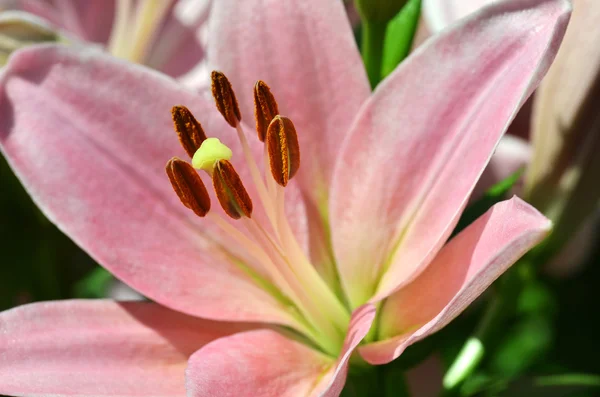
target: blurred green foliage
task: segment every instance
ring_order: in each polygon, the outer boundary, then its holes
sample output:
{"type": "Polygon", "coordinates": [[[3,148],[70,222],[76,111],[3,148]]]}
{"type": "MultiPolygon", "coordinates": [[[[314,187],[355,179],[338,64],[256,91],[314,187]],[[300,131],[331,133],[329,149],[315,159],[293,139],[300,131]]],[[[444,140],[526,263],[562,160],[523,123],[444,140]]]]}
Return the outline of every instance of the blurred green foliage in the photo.
{"type": "Polygon", "coordinates": [[[91,258],[53,225],[38,209],[11,170],[3,157],[0,157],[0,184],[2,188],[0,199],[0,311],[17,305],[35,301],[59,299],[88,295],[81,288],[76,295],[73,289],[74,284],[97,266],[91,258]]]}

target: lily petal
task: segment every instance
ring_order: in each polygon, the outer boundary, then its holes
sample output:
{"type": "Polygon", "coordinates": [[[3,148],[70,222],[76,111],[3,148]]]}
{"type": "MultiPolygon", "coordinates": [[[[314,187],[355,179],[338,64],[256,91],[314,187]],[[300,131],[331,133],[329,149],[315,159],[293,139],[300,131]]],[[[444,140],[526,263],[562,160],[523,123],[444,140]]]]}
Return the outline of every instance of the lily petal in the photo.
{"type": "Polygon", "coordinates": [[[15,2],[17,7],[23,10],[39,16],[47,20],[56,26],[75,34],[82,39],[94,42],[105,43],[108,41],[114,20],[116,0],[87,0],[83,2],[79,0],[59,0],[52,4],[48,2],[36,0],[16,0],[15,2]]]}
{"type": "Polygon", "coordinates": [[[422,5],[422,13],[429,29],[435,33],[440,31],[460,19],[476,11],[484,6],[498,2],[498,0],[423,0],[422,5]]]}
{"type": "Polygon", "coordinates": [[[214,396],[226,397],[230,396],[267,397],[276,396],[287,397],[310,396],[318,380],[332,364],[334,360],[301,343],[292,340],[274,331],[268,330],[258,330],[238,334],[212,342],[190,357],[186,375],[186,386],[189,397],[214,396]]]}
{"type": "Polygon", "coordinates": [[[600,120],[597,110],[597,104],[600,97],[600,48],[596,44],[600,36],[597,22],[600,17],[600,3],[592,0],[576,0],[574,4],[574,13],[563,43],[555,62],[537,92],[533,108],[532,141],[533,152],[531,165],[528,169],[525,180],[526,199],[557,222],[556,231],[561,234],[560,242],[568,240],[597,207],[600,192],[595,181],[600,167],[597,154],[600,146],[600,120]]]}
{"type": "Polygon", "coordinates": [[[297,177],[304,188],[305,193],[322,204],[326,197],[335,158],[341,143],[355,115],[370,93],[370,88],[342,2],[315,0],[291,1],[269,0],[220,0],[214,2],[209,23],[208,61],[210,66],[219,69],[228,75],[236,91],[243,117],[250,125],[253,115],[253,86],[257,80],[262,79],[269,85],[278,103],[281,114],[292,119],[297,129],[302,153],[302,165],[297,177]]]}
{"type": "Polygon", "coordinates": [[[174,155],[186,158],[173,132],[170,110],[174,104],[184,104],[202,116],[203,127],[239,153],[235,136],[211,103],[183,89],[170,79],[151,70],[104,55],[97,51],[81,50],[56,46],[44,46],[17,51],[12,57],[0,78],[0,148],[36,203],[51,220],[113,274],[143,294],[164,305],[197,316],[221,320],[263,321],[294,325],[283,304],[255,284],[244,270],[235,265],[230,256],[238,254],[232,244],[223,247],[205,219],[199,219],[181,205],[173,191],[164,170],[164,163],[174,155]]]}
{"type": "MultiPolygon", "coordinates": [[[[202,66],[205,62],[205,40],[204,27],[210,13],[212,0],[179,0],[173,7],[171,12],[167,14],[163,25],[157,34],[145,64],[171,76],[180,77],[190,72],[196,68],[206,69],[202,66]]],[[[203,73],[206,82],[209,82],[210,73],[203,73]]]]}
{"type": "Polygon", "coordinates": [[[353,305],[383,298],[415,277],[423,270],[449,236],[460,215],[475,184],[489,160],[497,143],[518,110],[544,75],[557,51],[570,15],[570,3],[564,0],[519,0],[503,2],[484,9],[437,36],[421,47],[381,84],[360,113],[344,146],[335,170],[330,203],[333,242],[342,281],[353,305]]]}
{"type": "Polygon", "coordinates": [[[212,340],[249,328],[238,324],[212,322],[190,317],[170,310],[154,303],[132,302],[120,303],[106,300],[84,301],[74,300],[31,304],[0,313],[0,393],[8,395],[69,396],[185,396],[184,372],[188,357],[199,348],[212,340]]]}
{"type": "MultiPolygon", "coordinates": [[[[500,141],[494,153],[472,193],[472,199],[478,199],[490,188],[495,184],[504,180],[519,170],[524,168],[529,164],[531,157],[531,145],[523,139],[512,135],[504,135],[500,141]]],[[[514,190],[518,193],[522,190],[521,183],[517,183],[514,190]]]]}
{"type": "Polygon", "coordinates": [[[338,359],[336,366],[330,370],[330,375],[321,382],[321,385],[326,385],[318,396],[320,397],[338,397],[344,388],[348,370],[348,365],[351,355],[363,339],[368,333],[372,325],[376,315],[376,309],[374,305],[370,304],[365,304],[354,311],[352,315],[343,347],[342,351],[338,359]]]}
{"type": "Polygon", "coordinates": [[[377,364],[387,363],[400,355],[407,346],[439,330],[457,316],[498,277],[525,253],[543,239],[550,232],[551,222],[531,206],[518,198],[514,198],[497,204],[448,243],[424,272],[411,283],[397,292],[385,301],[381,313],[379,335],[381,341],[360,348],[361,355],[370,363],[377,364]]]}
{"type": "Polygon", "coordinates": [[[250,331],[214,341],[195,353],[190,359],[186,375],[189,397],[213,395],[223,397],[231,396],[266,397],[276,396],[287,397],[313,396],[328,397],[339,396],[345,383],[350,355],[368,332],[375,316],[375,308],[371,305],[365,305],[354,312],[343,349],[337,361],[301,343],[269,330],[250,331]]]}

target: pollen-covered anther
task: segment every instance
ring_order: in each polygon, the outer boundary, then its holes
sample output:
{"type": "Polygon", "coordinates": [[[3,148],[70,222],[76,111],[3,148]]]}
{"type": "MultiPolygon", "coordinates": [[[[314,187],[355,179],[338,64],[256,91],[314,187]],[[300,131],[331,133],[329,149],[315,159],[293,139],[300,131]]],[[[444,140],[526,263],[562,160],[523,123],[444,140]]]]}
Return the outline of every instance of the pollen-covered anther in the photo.
{"type": "Polygon", "coordinates": [[[239,176],[230,162],[226,160],[220,160],[215,165],[213,175],[213,184],[218,199],[224,211],[233,219],[238,219],[244,216],[250,219],[253,208],[252,201],[245,188],[239,176]]]}
{"type": "Polygon", "coordinates": [[[196,151],[207,138],[205,133],[200,123],[195,118],[189,109],[181,105],[172,107],[172,117],[177,134],[180,142],[187,154],[191,157],[193,157],[196,151]]]}
{"type": "Polygon", "coordinates": [[[192,210],[197,216],[204,217],[210,209],[210,198],[207,189],[195,169],[188,162],[175,157],[167,162],[166,171],[174,190],[184,205],[192,210]]]}
{"type": "Polygon", "coordinates": [[[212,93],[219,111],[230,125],[235,128],[241,120],[241,115],[236,97],[230,82],[223,72],[215,71],[211,72],[212,88],[212,93]]]}
{"type": "Polygon", "coordinates": [[[300,164],[300,150],[296,131],[292,122],[289,118],[278,115],[273,119],[268,128],[266,139],[267,148],[271,172],[273,177],[278,184],[285,187],[298,171],[300,164]]]}
{"type": "Polygon", "coordinates": [[[268,127],[274,117],[279,114],[278,105],[268,85],[260,80],[256,82],[254,89],[254,102],[255,112],[256,128],[259,140],[264,143],[266,136],[268,127]]]}

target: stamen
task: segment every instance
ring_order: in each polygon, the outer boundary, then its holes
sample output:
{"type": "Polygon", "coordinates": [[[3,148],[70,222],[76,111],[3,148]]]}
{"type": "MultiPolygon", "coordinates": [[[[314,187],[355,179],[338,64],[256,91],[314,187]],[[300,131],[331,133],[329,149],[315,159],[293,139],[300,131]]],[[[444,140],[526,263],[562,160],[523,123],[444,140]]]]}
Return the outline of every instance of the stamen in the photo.
{"type": "Polygon", "coordinates": [[[263,180],[257,164],[252,154],[241,123],[236,126],[238,138],[242,147],[242,150],[252,178],[252,180],[256,188],[261,202],[273,227],[275,228],[277,223],[275,217],[275,209],[263,180]]]}
{"type": "MultiPolygon", "coordinates": [[[[192,158],[193,167],[179,159],[172,159],[167,165],[167,172],[175,190],[183,203],[196,212],[201,205],[191,191],[196,179],[202,183],[198,175],[192,168],[205,170],[211,176],[217,197],[225,213],[233,219],[241,219],[235,225],[217,214],[211,213],[208,218],[225,232],[255,260],[252,264],[257,272],[265,275],[281,293],[292,301],[302,322],[302,332],[329,353],[338,354],[350,316],[348,311],[320,276],[298,242],[286,218],[284,201],[285,187],[298,171],[300,164],[300,153],[297,132],[291,120],[279,115],[278,105],[267,84],[259,80],[254,87],[254,95],[256,126],[259,139],[264,143],[264,164],[271,169],[272,179],[260,171],[252,152],[242,125],[240,112],[235,94],[227,77],[222,72],[212,71],[212,92],[218,109],[228,123],[235,128],[262,208],[267,216],[271,228],[265,227],[258,218],[252,218],[253,202],[231,162],[232,150],[215,138],[207,138],[202,128],[188,109],[182,106],[175,106],[172,111],[175,127],[185,150],[192,158]],[[239,225],[245,228],[245,234],[238,229],[239,225]],[[188,175],[191,168],[194,176],[188,175]]],[[[209,200],[203,184],[204,196],[209,200]]]]}
{"type": "Polygon", "coordinates": [[[273,177],[278,184],[285,187],[289,181],[298,171],[300,164],[300,153],[297,135],[295,128],[291,120],[282,116],[276,116],[272,121],[268,127],[266,140],[271,172],[273,177]]]}
{"type": "Polygon", "coordinates": [[[166,171],[174,190],[184,205],[194,211],[197,216],[204,217],[210,209],[210,198],[206,188],[200,177],[194,168],[186,162],[175,157],[167,162],[166,171]]]}
{"type": "Polygon", "coordinates": [[[230,148],[225,145],[217,138],[212,137],[206,139],[201,145],[193,156],[192,161],[193,168],[205,170],[212,176],[215,165],[219,160],[230,160],[232,156],[232,152],[230,148]]]}
{"type": "Polygon", "coordinates": [[[172,108],[172,117],[177,134],[180,142],[187,154],[192,158],[196,152],[207,138],[205,133],[200,123],[195,118],[186,106],[179,105],[172,108]]]}
{"type": "Polygon", "coordinates": [[[259,140],[264,143],[266,136],[268,127],[275,116],[279,114],[278,105],[268,85],[260,80],[255,83],[254,92],[255,115],[256,123],[256,128],[259,140]]]}
{"type": "Polygon", "coordinates": [[[147,0],[143,2],[138,2],[136,9],[136,15],[128,36],[124,38],[125,42],[129,44],[129,53],[126,58],[133,62],[139,63],[143,63],[147,56],[149,51],[149,46],[153,41],[157,32],[158,28],[164,20],[169,8],[170,2],[166,2],[161,0],[147,0]]]}
{"type": "Polygon", "coordinates": [[[241,116],[236,97],[230,82],[222,72],[217,71],[213,71],[211,75],[212,85],[212,93],[219,111],[230,125],[235,128],[241,120],[241,116]]]}
{"type": "Polygon", "coordinates": [[[118,0],[116,4],[114,21],[107,47],[109,53],[117,57],[126,58],[126,55],[129,48],[129,42],[126,42],[125,38],[130,37],[131,16],[133,9],[133,5],[132,0],[118,0]]]}
{"type": "Polygon", "coordinates": [[[213,185],[219,201],[224,211],[233,219],[238,219],[244,216],[250,219],[253,208],[252,202],[239,176],[229,161],[225,160],[219,160],[215,165],[213,175],[213,185]]]}

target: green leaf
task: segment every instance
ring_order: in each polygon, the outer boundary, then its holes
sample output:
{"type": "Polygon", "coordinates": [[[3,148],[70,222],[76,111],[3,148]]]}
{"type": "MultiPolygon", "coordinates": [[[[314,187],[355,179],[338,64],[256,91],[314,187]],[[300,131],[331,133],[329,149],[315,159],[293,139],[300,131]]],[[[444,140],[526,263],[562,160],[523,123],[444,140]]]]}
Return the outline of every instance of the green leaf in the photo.
{"type": "Polygon", "coordinates": [[[528,377],[519,379],[509,382],[505,379],[496,378],[488,374],[480,373],[475,374],[464,383],[458,395],[461,397],[469,397],[473,396],[482,397],[589,397],[596,396],[600,388],[600,375],[586,374],[563,374],[534,377],[528,377]]]}
{"type": "Polygon", "coordinates": [[[363,21],[361,32],[361,50],[363,62],[372,88],[374,89],[381,80],[381,74],[384,43],[387,23],[383,22],[375,22],[363,21]]]}
{"type": "Polygon", "coordinates": [[[562,374],[558,375],[553,375],[541,376],[534,379],[534,385],[540,387],[563,386],[581,386],[599,388],[600,390],[600,375],[594,374],[562,374]]]}
{"type": "Polygon", "coordinates": [[[463,397],[496,395],[506,388],[506,382],[491,376],[483,372],[477,372],[467,379],[460,388],[459,396],[463,397]]]}
{"type": "Polygon", "coordinates": [[[475,220],[485,213],[490,207],[499,202],[506,199],[509,192],[522,175],[523,171],[522,168],[505,179],[492,186],[482,197],[466,208],[461,217],[452,235],[456,235],[475,220]]]}
{"type": "Polygon", "coordinates": [[[562,374],[550,375],[521,379],[512,383],[500,396],[513,397],[586,397],[597,396],[600,391],[600,375],[592,374],[583,374],[575,373],[573,374],[562,374]]]}
{"type": "Polygon", "coordinates": [[[525,285],[518,299],[517,306],[517,314],[521,315],[525,315],[538,313],[552,315],[558,311],[556,298],[550,288],[542,282],[538,280],[532,280],[525,285]]]}
{"type": "Polygon", "coordinates": [[[548,352],[552,345],[554,338],[553,325],[551,319],[542,315],[528,316],[506,331],[506,335],[490,357],[489,367],[493,373],[504,378],[513,379],[527,371],[534,363],[538,361],[548,352]]]}
{"type": "Polygon", "coordinates": [[[84,278],[75,284],[73,288],[74,296],[78,298],[101,298],[105,297],[109,287],[114,278],[108,271],[101,267],[98,267],[93,270],[84,278]]]}
{"type": "Polygon", "coordinates": [[[372,89],[378,85],[380,81],[395,69],[398,64],[404,60],[410,51],[420,16],[421,0],[384,1],[379,5],[370,1],[356,1],[361,14],[362,24],[360,28],[359,46],[372,89]],[[395,11],[401,7],[400,12],[395,11]]]}
{"type": "Polygon", "coordinates": [[[409,0],[399,13],[389,22],[386,30],[381,73],[382,79],[391,73],[408,55],[411,49],[418,24],[420,16],[421,4],[421,0],[409,0]]]}

